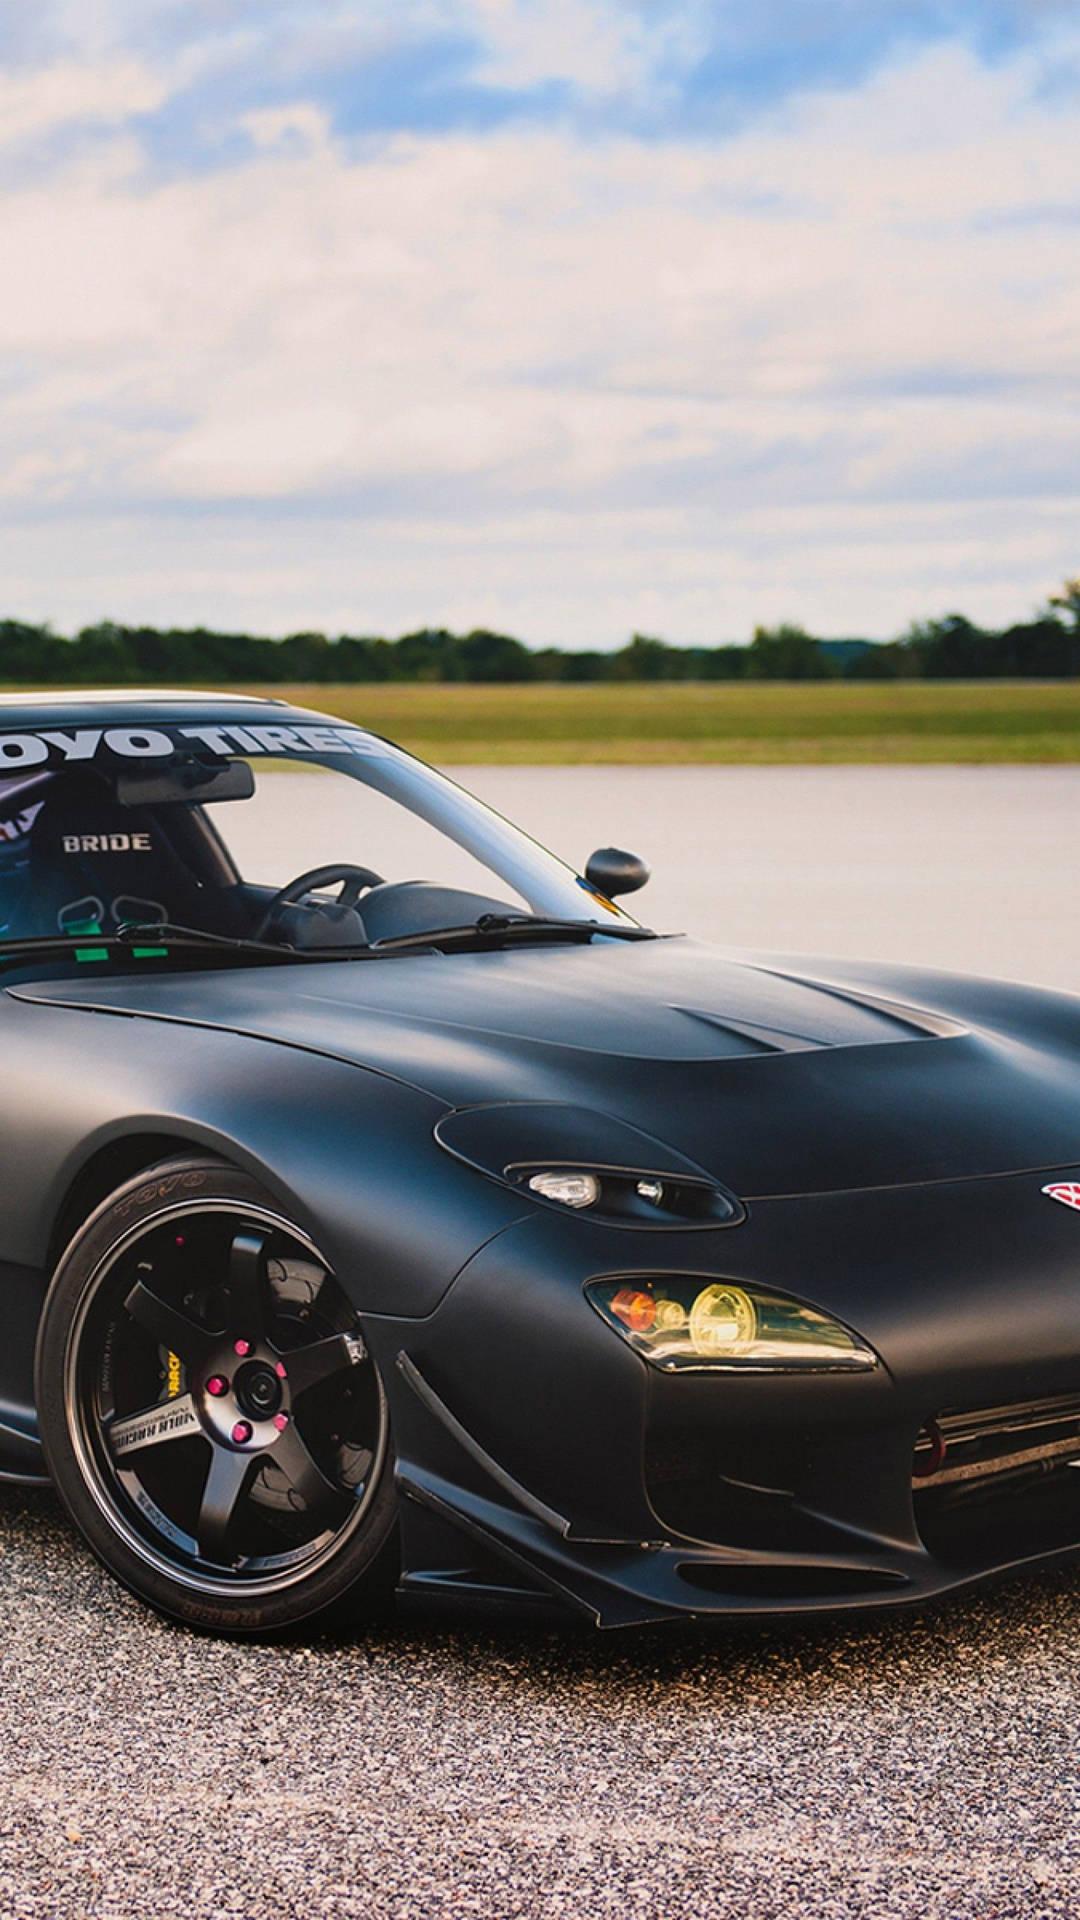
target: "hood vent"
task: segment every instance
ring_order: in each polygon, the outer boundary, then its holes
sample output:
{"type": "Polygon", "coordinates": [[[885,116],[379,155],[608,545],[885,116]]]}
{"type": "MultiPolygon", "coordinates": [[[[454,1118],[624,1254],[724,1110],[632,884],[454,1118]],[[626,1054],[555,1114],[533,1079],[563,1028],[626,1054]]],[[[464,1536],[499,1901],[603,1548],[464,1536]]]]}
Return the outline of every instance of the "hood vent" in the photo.
{"type": "Polygon", "coordinates": [[[761,1054],[780,1054],[822,1050],[842,1045],[887,1044],[914,1038],[961,1038],[969,1030],[951,1019],[859,991],[840,987],[806,976],[759,968],[771,977],[813,991],[815,1012],[820,1006],[819,995],[874,1016],[870,1021],[840,1034],[832,1020],[808,1020],[817,1031],[797,1031],[772,1024],[741,1020],[721,1013],[684,1005],[671,1005],[669,1010],[720,1032],[728,1033],[761,1054]]]}
{"type": "Polygon", "coordinates": [[[799,986],[806,987],[852,1006],[862,1007],[881,1016],[911,1034],[932,1038],[961,1038],[971,1031],[963,1024],[940,1014],[847,987],[841,987],[811,976],[762,968],[757,970],[799,986]]]}
{"type": "Polygon", "coordinates": [[[813,1050],[827,1043],[812,1038],[771,1027],[738,1020],[700,1009],[683,1006],[673,1006],[670,1010],[714,1029],[731,1034],[748,1043],[755,1050],[764,1053],[785,1053],[813,1050]]]}

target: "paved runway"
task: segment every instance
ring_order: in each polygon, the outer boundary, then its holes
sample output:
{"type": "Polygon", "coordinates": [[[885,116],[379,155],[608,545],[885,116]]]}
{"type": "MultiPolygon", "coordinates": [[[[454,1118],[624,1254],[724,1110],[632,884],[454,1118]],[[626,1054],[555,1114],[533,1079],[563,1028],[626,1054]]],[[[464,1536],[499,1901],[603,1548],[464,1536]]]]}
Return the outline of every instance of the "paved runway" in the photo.
{"type": "Polygon", "coordinates": [[[727,946],[898,960],[1011,977],[1080,992],[1080,768],[970,767],[659,768],[633,772],[623,768],[470,767],[455,776],[578,868],[596,845],[622,845],[648,858],[654,874],[646,890],[625,903],[657,929],[687,931],[727,946]]]}
{"type": "MultiPolygon", "coordinates": [[[[353,1920],[712,1920],[1074,1920],[1080,1905],[1080,1574],[1057,1572],[942,1604],[923,1615],[731,1633],[506,1635],[405,1626],[332,1642],[244,1648],[205,1640],[157,1621],[106,1580],[77,1545],[48,1494],[0,1491],[0,1915],[22,1920],[265,1920],[331,1915],[353,1920]]],[[[461,777],[578,863],[596,843],[628,844],[652,859],[657,878],[641,899],[641,917],[757,946],[895,954],[1065,984],[1080,978],[1080,929],[1072,853],[1080,820],[1080,770],[590,770],[472,769],[461,777]]]]}

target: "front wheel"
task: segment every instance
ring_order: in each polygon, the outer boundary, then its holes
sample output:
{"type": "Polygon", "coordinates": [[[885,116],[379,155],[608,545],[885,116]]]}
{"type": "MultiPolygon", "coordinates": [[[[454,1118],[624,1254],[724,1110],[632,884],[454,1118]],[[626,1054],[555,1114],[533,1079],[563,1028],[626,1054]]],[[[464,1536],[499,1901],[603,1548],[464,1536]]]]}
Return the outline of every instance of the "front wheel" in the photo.
{"type": "Polygon", "coordinates": [[[385,1396],[351,1304],[316,1247],[252,1179],[220,1162],[192,1159],[160,1165],[123,1186],[82,1227],[64,1254],[46,1300],[38,1338],[36,1388],[41,1437],[50,1473],[72,1517],[109,1571],[152,1606],[189,1624],[226,1633],[263,1635],[327,1611],[355,1587],[359,1596],[383,1589],[394,1547],[396,1513],[385,1396]]]}

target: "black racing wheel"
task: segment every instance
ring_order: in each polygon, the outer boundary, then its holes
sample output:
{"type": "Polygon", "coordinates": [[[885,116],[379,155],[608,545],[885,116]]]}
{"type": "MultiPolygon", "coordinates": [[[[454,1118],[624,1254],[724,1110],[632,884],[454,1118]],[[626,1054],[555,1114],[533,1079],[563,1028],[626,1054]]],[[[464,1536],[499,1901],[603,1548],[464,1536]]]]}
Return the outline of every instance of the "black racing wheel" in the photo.
{"type": "Polygon", "coordinates": [[[304,872],[278,890],[267,904],[252,936],[259,940],[267,938],[279,911],[284,906],[297,903],[314,890],[340,886],[341,890],[335,905],[344,908],[355,907],[361,891],[383,884],[382,877],[372,869],[350,863],[333,863],[304,872]]]}
{"type": "Polygon", "coordinates": [[[153,1606],[192,1625],[246,1635],[267,1633],[328,1610],[354,1588],[360,1597],[384,1592],[392,1566],[396,1513],[385,1396],[351,1305],[319,1251],[252,1179],[220,1162],[196,1158],[165,1163],[122,1186],[80,1229],[61,1260],[47,1298],[39,1331],[36,1383],[41,1436],[50,1473],[74,1520],[108,1570],[153,1606]]]}

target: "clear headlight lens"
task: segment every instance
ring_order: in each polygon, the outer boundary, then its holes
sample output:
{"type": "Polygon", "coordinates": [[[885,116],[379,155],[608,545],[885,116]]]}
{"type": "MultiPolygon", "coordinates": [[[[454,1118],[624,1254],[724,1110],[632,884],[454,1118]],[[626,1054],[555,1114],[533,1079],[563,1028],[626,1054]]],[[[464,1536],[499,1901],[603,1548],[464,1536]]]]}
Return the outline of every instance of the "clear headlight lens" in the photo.
{"type": "Polygon", "coordinates": [[[665,1370],[724,1368],[777,1371],[800,1369],[855,1370],[871,1368],[878,1364],[874,1351],[846,1326],[794,1300],[722,1280],[702,1285],[698,1278],[658,1277],[630,1281],[608,1280],[591,1282],[585,1294],[597,1311],[651,1363],[665,1370]]]}
{"type": "Polygon", "coordinates": [[[587,1172],[576,1172],[542,1171],[533,1174],[527,1182],[529,1189],[546,1199],[554,1201],[575,1209],[587,1208],[595,1204],[600,1194],[600,1182],[596,1176],[587,1172]]]}
{"type": "Polygon", "coordinates": [[[658,1178],[646,1177],[635,1181],[635,1192],[637,1197],[649,1205],[656,1206],[662,1206],[664,1199],[664,1185],[658,1178]]]}
{"type": "Polygon", "coordinates": [[[706,1178],[687,1177],[675,1178],[615,1168],[536,1165],[506,1168],[505,1177],[517,1180],[539,1198],[579,1211],[590,1210],[595,1216],[611,1222],[639,1226],[713,1226],[737,1223],[745,1215],[734,1195],[706,1178]]]}

